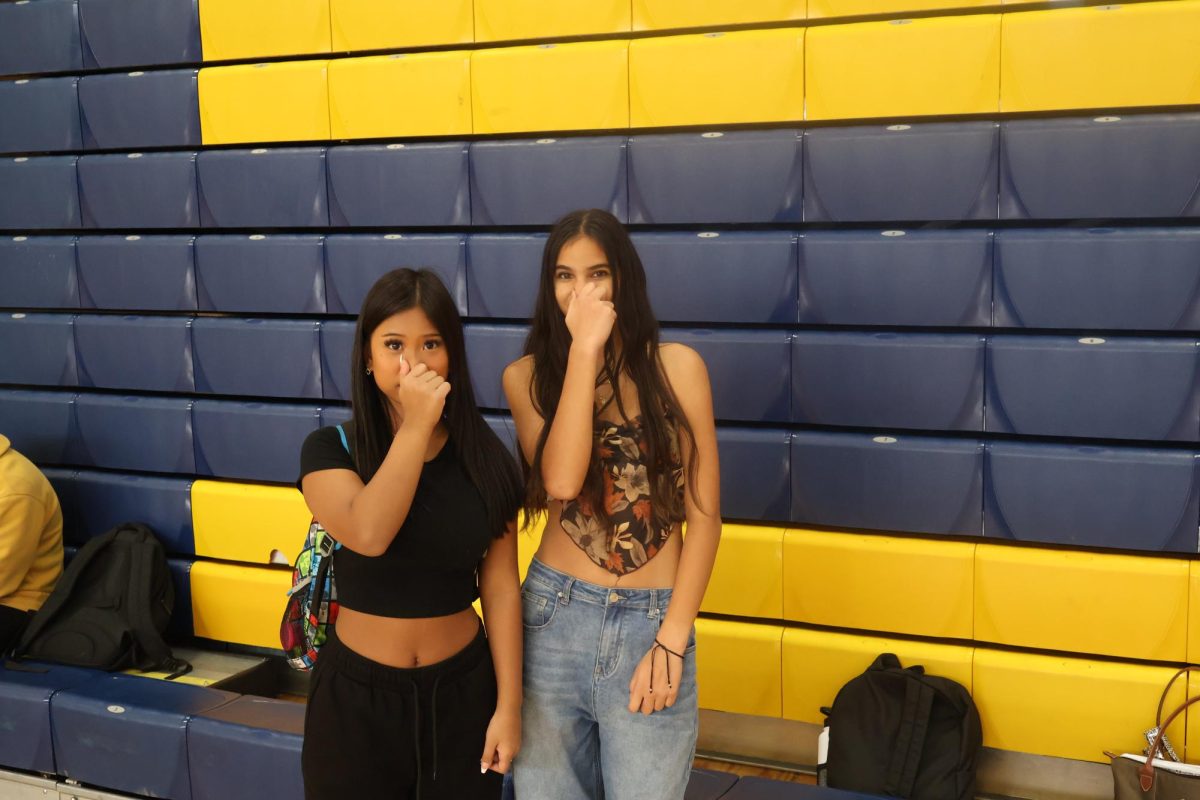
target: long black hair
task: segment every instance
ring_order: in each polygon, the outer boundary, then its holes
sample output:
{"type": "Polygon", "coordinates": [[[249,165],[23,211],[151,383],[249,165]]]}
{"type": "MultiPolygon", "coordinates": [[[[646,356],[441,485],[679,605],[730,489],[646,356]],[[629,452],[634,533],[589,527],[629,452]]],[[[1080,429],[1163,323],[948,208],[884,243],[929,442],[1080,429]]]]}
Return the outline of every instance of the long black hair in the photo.
{"type": "MultiPolygon", "coordinates": [[[[648,298],[644,267],[624,226],[610,213],[597,209],[573,211],[555,223],[543,250],[539,289],[530,331],[523,353],[533,356],[533,375],[530,386],[532,404],[545,421],[531,466],[521,461],[526,479],[525,509],[527,524],[547,507],[547,496],[540,469],[546,442],[561,394],[572,339],[556,297],[554,280],[561,248],[581,236],[591,239],[603,250],[613,274],[613,300],[616,312],[614,331],[605,345],[604,364],[599,379],[610,381],[620,417],[628,420],[619,389],[619,377],[625,373],[636,387],[647,448],[645,461],[655,524],[667,526],[684,519],[685,511],[673,477],[672,453],[679,451],[673,436],[682,435],[691,447],[685,470],[688,486],[694,490],[696,452],[693,432],[665,375],[659,352],[659,328],[648,298]],[[622,343],[618,352],[614,339],[622,343]]],[[[581,494],[592,500],[593,511],[607,525],[611,522],[602,501],[603,478],[596,458],[591,458],[581,494]]]]}
{"type": "Polygon", "coordinates": [[[486,504],[489,526],[495,536],[501,536],[521,505],[521,483],[514,458],[485,421],[476,404],[467,363],[461,319],[451,295],[435,273],[427,269],[396,269],[379,278],[365,297],[358,319],[351,354],[351,366],[354,454],[356,470],[363,482],[369,481],[382,463],[394,435],[388,401],[366,370],[370,353],[370,338],[377,328],[391,316],[418,307],[428,318],[442,338],[450,364],[446,379],[453,387],[445,402],[444,415],[454,452],[486,504]]]}

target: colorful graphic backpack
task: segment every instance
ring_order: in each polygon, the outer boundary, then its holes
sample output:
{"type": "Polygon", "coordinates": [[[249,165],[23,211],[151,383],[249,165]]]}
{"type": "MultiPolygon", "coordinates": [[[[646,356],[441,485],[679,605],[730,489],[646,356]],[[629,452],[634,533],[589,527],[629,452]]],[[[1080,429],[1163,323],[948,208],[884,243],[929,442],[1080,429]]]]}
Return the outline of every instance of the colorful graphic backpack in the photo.
{"type": "MultiPolygon", "coordinates": [[[[342,546],[314,519],[309,528],[304,545],[294,564],[292,582],[280,628],[280,641],[290,667],[299,670],[309,670],[314,666],[320,647],[326,642],[328,626],[335,623],[339,610],[333,564],[333,553],[342,546]]],[[[349,447],[343,427],[338,424],[337,429],[343,445],[349,453],[349,447]]]]}

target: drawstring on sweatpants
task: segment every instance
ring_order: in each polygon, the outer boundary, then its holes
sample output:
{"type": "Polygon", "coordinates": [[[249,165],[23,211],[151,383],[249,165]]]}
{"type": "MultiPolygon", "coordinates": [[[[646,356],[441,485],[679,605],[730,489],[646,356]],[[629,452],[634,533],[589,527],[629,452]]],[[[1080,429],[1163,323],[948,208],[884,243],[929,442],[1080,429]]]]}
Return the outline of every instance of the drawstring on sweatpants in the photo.
{"type": "MultiPolygon", "coordinates": [[[[421,732],[420,691],[415,680],[409,679],[409,684],[413,692],[414,743],[416,760],[416,800],[420,800],[423,772],[422,763],[421,732]]],[[[442,675],[437,675],[432,686],[431,711],[432,758],[433,765],[432,780],[436,782],[438,773],[437,698],[442,675]]]]}

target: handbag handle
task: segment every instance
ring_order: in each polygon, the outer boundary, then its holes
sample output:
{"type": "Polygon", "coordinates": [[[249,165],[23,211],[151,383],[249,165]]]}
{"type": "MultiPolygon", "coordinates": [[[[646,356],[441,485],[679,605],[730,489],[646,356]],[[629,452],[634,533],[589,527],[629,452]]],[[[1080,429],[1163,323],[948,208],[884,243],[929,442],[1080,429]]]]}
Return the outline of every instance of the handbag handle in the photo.
{"type": "Polygon", "coordinates": [[[1164,727],[1162,723],[1162,714],[1165,703],[1170,691],[1177,679],[1187,673],[1194,671],[1200,671],[1200,666],[1185,666],[1177,671],[1167,683],[1160,697],[1155,718],[1155,725],[1160,729],[1164,727]]]}
{"type": "Polygon", "coordinates": [[[1189,699],[1179,706],[1163,722],[1162,717],[1162,711],[1165,701],[1170,689],[1178,678],[1186,673],[1193,671],[1200,671],[1200,667],[1190,666],[1181,669],[1169,680],[1160,699],[1156,715],[1156,723],[1158,731],[1148,753],[1147,759],[1139,771],[1139,782],[1143,792],[1149,792],[1153,788],[1154,780],[1154,770],[1153,763],[1159,750],[1167,728],[1174,720],[1190,706],[1200,701],[1200,695],[1189,699]]]}

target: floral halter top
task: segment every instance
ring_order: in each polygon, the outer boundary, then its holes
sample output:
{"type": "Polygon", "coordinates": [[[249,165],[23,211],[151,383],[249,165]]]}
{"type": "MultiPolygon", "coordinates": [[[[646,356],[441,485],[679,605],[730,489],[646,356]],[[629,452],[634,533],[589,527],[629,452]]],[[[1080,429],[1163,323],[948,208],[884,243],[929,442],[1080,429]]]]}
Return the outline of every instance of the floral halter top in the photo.
{"type": "MultiPolygon", "coordinates": [[[[595,443],[593,457],[598,461],[603,480],[603,503],[612,527],[594,514],[593,499],[584,495],[563,503],[560,519],[561,527],[594,563],[616,575],[623,575],[644,565],[659,552],[671,534],[674,524],[656,525],[652,511],[648,474],[645,462],[647,446],[640,415],[629,424],[597,419],[595,423],[595,443]]],[[[670,461],[673,480],[678,496],[683,499],[684,475],[676,437],[672,426],[670,461]]]]}

